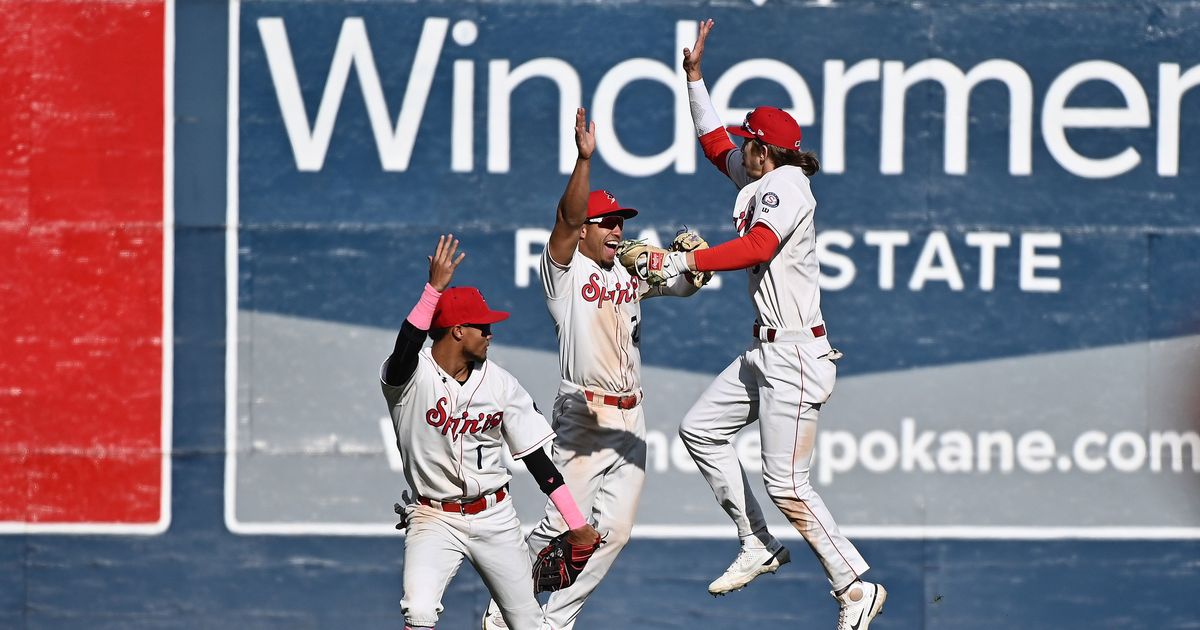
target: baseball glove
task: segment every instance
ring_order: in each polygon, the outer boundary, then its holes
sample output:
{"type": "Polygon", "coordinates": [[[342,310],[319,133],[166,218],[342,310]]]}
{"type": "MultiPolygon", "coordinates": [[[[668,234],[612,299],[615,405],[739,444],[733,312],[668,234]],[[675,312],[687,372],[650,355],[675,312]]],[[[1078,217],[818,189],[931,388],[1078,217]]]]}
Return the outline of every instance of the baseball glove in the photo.
{"type": "Polygon", "coordinates": [[[653,287],[664,285],[671,278],[683,272],[683,262],[679,253],[649,244],[642,240],[623,240],[618,246],[616,254],[618,262],[628,270],[630,274],[643,280],[653,287]]]}
{"type": "MultiPolygon", "coordinates": [[[[688,252],[709,247],[705,239],[695,232],[685,227],[677,232],[670,246],[671,251],[688,252]]],[[[713,276],[713,272],[685,272],[685,278],[692,284],[698,288],[707,284],[713,276]]]]}
{"type": "Polygon", "coordinates": [[[571,544],[567,539],[569,530],[553,538],[539,553],[534,563],[532,575],[535,585],[535,593],[556,591],[572,585],[602,541],[598,538],[592,545],[580,546],[571,544]]]}

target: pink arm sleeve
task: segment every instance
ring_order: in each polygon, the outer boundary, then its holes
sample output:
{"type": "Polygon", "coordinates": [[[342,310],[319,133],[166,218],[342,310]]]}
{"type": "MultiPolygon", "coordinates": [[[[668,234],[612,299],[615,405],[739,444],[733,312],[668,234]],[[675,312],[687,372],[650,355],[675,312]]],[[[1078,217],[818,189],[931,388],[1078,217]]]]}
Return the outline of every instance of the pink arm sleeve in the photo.
{"type": "Polygon", "coordinates": [[[553,503],[565,520],[569,529],[576,529],[585,525],[586,522],[572,496],[567,486],[565,484],[555,489],[549,496],[553,503]]]}
{"type": "Polygon", "coordinates": [[[427,283],[419,300],[406,319],[417,328],[421,330],[429,330],[436,307],[442,293],[434,289],[431,285],[427,283]]]}

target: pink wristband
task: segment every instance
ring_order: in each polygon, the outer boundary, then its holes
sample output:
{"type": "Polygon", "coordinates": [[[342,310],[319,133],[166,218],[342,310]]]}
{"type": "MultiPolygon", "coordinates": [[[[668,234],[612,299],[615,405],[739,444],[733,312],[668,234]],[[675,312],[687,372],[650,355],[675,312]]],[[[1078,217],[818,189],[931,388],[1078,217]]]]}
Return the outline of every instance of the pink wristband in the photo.
{"type": "Polygon", "coordinates": [[[436,307],[442,293],[434,289],[431,285],[427,283],[421,296],[417,304],[415,305],[407,318],[415,327],[421,330],[429,330],[436,307]]]}
{"type": "Polygon", "coordinates": [[[576,529],[585,525],[586,522],[566,485],[561,485],[548,496],[565,520],[569,529],[576,529]]]}

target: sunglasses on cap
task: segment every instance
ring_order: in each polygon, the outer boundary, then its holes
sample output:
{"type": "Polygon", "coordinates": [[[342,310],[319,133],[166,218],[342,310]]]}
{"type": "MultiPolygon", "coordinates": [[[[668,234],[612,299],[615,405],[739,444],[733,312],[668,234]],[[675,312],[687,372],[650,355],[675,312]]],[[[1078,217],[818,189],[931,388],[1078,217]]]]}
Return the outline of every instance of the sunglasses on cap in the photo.
{"type": "Polygon", "coordinates": [[[624,218],[617,215],[606,215],[608,216],[597,217],[589,219],[585,222],[592,224],[595,224],[604,229],[611,230],[623,226],[624,218]]]}
{"type": "Polygon", "coordinates": [[[753,128],[750,123],[750,114],[747,114],[744,121],[741,126],[743,130],[755,137],[749,139],[756,139],[764,134],[764,130],[753,128]]]}
{"type": "Polygon", "coordinates": [[[473,328],[479,331],[482,336],[488,336],[492,335],[491,324],[462,324],[463,327],[468,327],[473,328]]]}

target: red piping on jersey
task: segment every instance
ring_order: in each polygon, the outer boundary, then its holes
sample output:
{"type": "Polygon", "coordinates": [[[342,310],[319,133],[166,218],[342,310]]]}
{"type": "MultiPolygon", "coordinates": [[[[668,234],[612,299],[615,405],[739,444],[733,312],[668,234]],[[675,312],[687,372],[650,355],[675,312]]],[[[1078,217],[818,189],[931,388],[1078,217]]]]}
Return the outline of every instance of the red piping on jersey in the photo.
{"type": "MultiPolygon", "coordinates": [[[[459,474],[463,481],[463,497],[471,496],[470,486],[471,480],[467,478],[462,464],[463,456],[464,439],[458,439],[458,464],[459,474]]],[[[485,359],[482,364],[477,385],[468,398],[466,405],[467,409],[473,401],[474,396],[482,385],[486,372],[487,362],[485,359]]],[[[475,485],[481,490],[481,484],[476,480],[475,485]]],[[[457,395],[455,398],[455,410],[457,410],[457,395]]],[[[448,386],[446,391],[449,392],[448,386]]]]}
{"type": "Polygon", "coordinates": [[[774,255],[780,243],[780,239],[770,227],[763,223],[757,223],[744,236],[710,248],[695,250],[694,255],[696,271],[724,271],[748,268],[769,261],[774,255]]]}
{"type": "Polygon", "coordinates": [[[703,135],[698,138],[705,156],[710,161],[724,174],[728,176],[726,157],[729,152],[737,148],[730,139],[724,128],[717,128],[703,135]]]}

